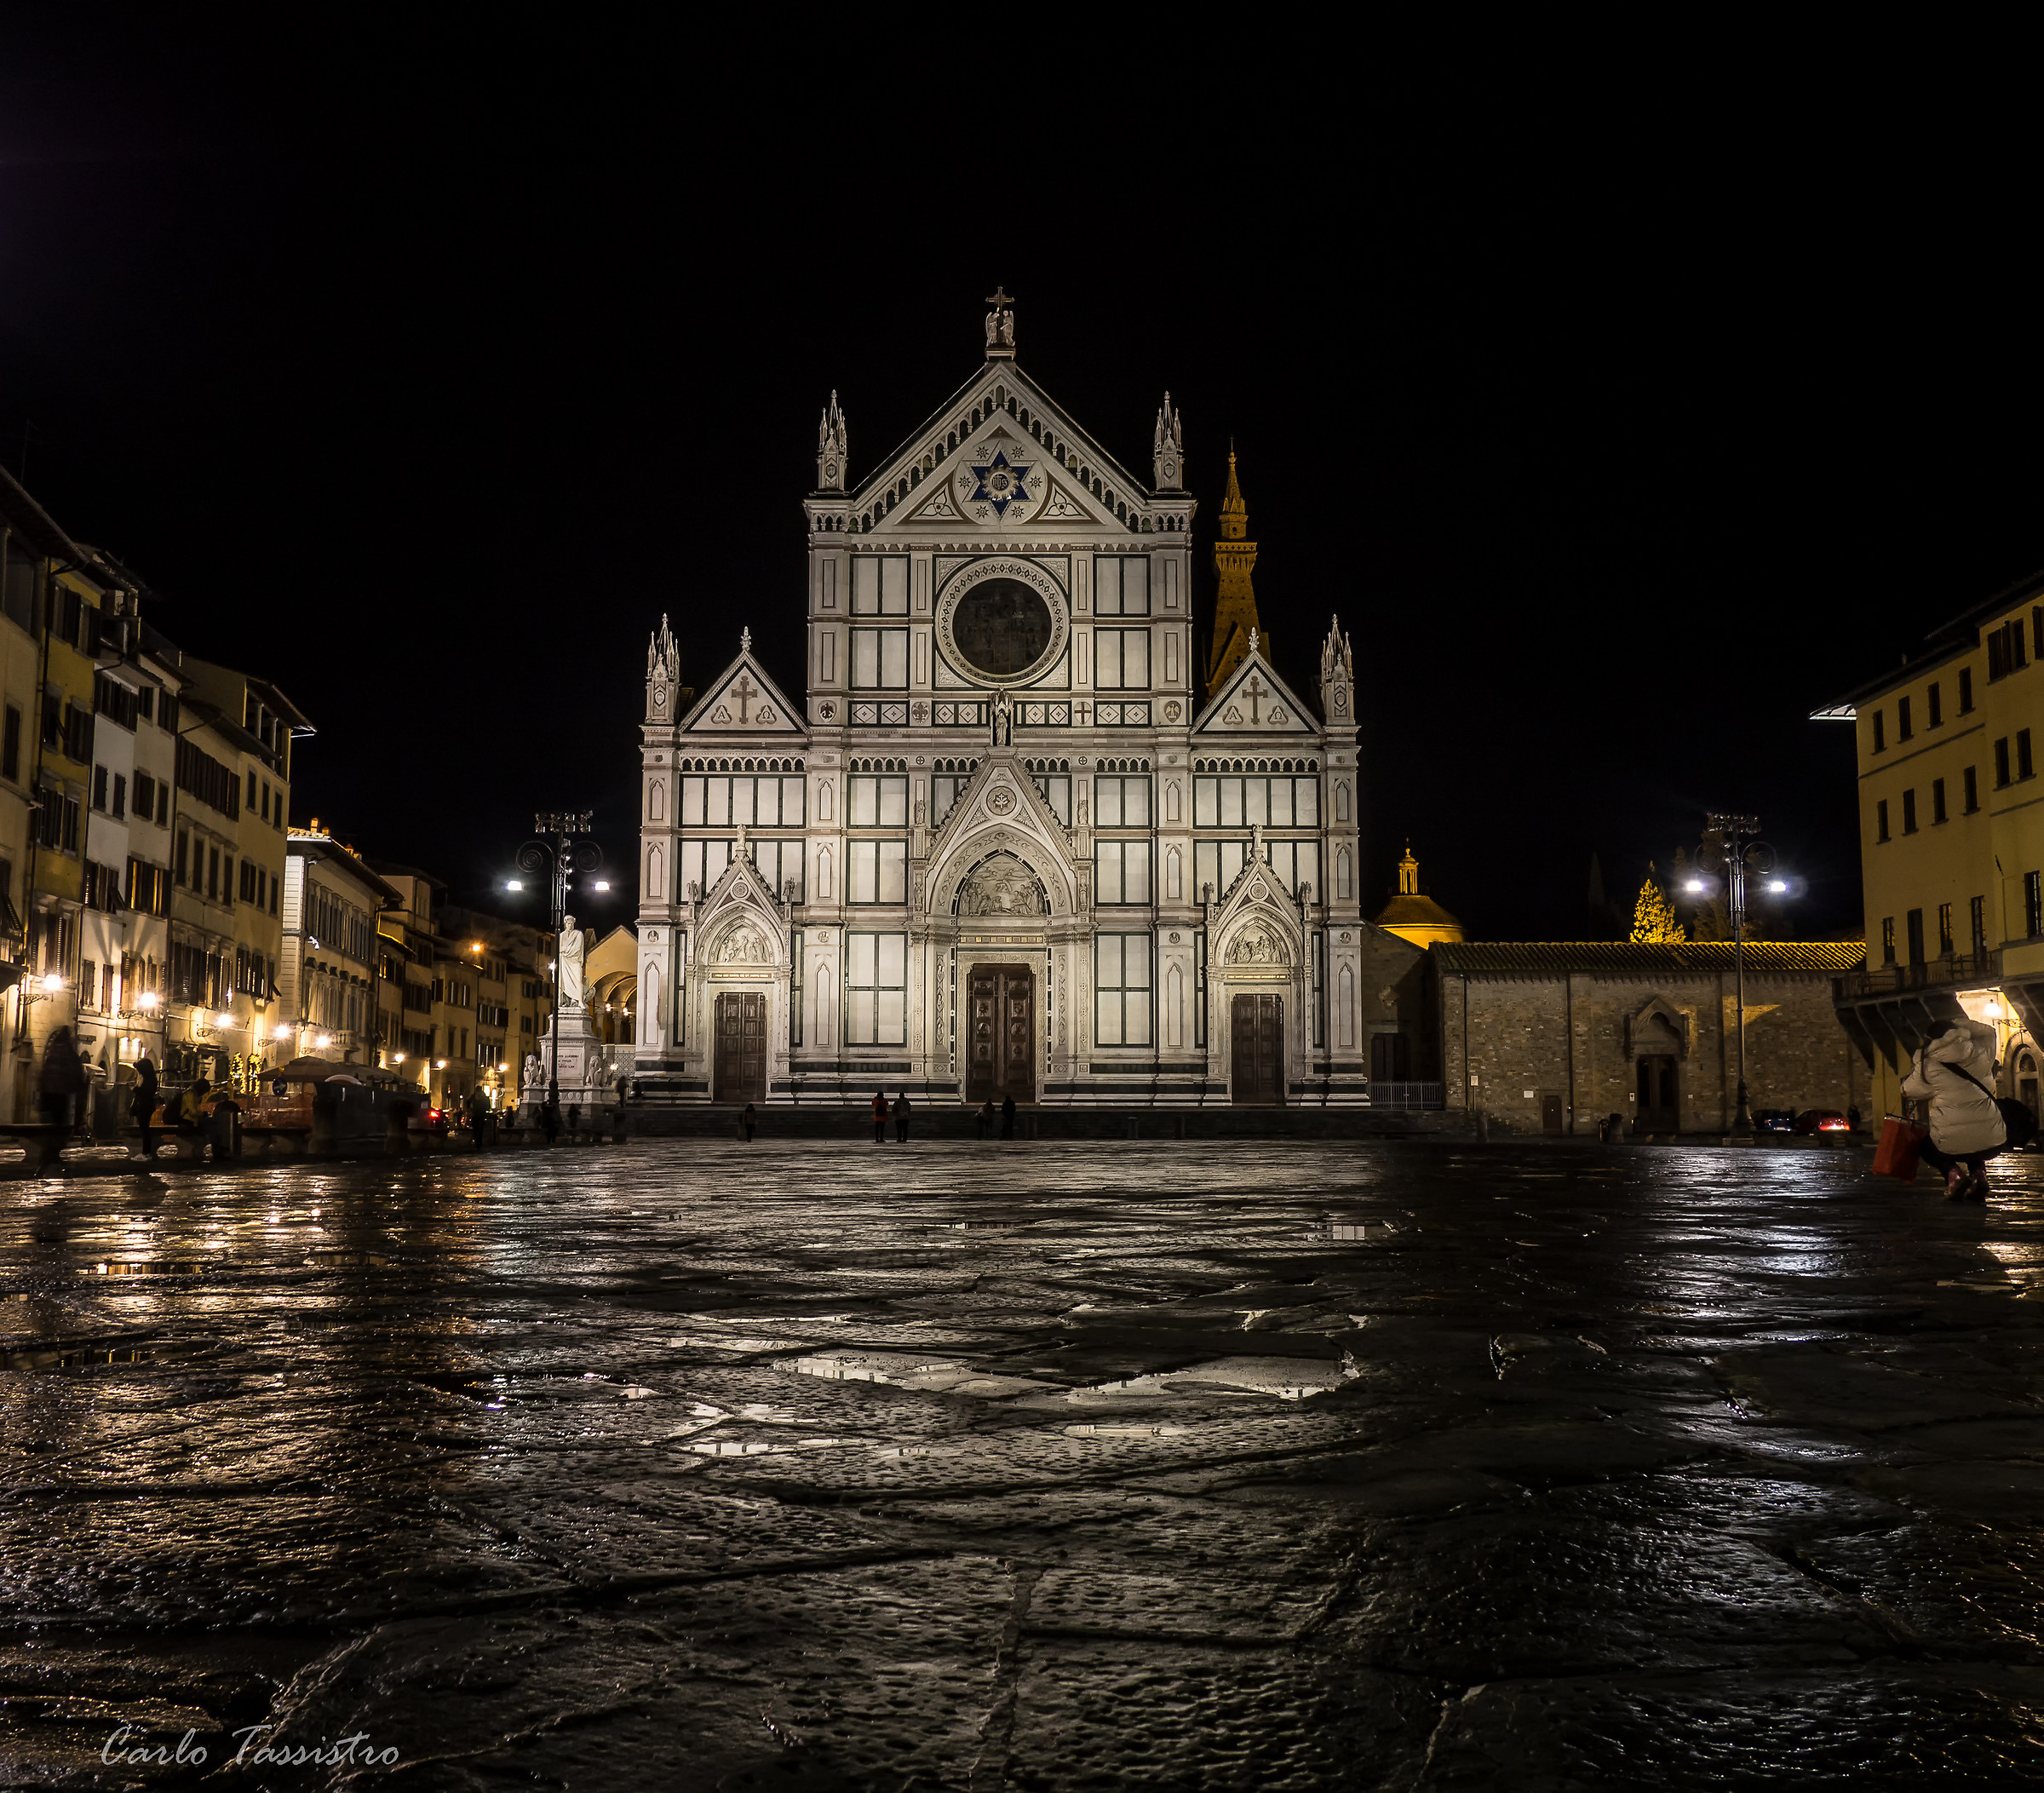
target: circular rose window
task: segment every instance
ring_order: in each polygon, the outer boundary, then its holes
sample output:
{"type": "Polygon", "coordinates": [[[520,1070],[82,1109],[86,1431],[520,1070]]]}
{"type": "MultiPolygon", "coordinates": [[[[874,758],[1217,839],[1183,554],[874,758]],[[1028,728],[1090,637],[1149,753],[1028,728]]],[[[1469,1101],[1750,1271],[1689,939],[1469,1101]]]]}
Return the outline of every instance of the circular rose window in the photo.
{"type": "Polygon", "coordinates": [[[972,670],[993,677],[1009,677],[1035,666],[1051,645],[1055,626],[1049,604],[1036,590],[1016,579],[996,576],[974,584],[959,601],[950,619],[950,636],[972,670]]]}

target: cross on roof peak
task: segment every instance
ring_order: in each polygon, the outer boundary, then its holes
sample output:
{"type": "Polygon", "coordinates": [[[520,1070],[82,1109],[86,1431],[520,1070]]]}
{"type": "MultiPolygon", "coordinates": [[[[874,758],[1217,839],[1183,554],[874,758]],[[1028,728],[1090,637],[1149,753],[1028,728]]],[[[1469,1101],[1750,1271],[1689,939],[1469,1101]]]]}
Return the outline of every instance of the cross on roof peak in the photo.
{"type": "Polygon", "coordinates": [[[996,307],[1012,305],[1014,302],[1013,296],[1006,295],[1003,284],[997,284],[996,295],[988,296],[985,302],[996,307]]]}

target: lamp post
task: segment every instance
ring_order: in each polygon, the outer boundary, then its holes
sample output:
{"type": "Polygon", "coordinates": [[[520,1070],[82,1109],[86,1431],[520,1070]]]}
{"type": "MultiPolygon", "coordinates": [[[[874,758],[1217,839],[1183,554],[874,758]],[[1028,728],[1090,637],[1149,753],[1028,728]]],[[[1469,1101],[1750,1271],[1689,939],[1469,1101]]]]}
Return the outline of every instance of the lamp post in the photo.
{"type": "MultiPolygon", "coordinates": [[[[548,1102],[557,1103],[560,1015],[559,938],[563,930],[573,874],[594,870],[603,863],[600,848],[589,836],[594,812],[543,813],[535,816],[535,838],[527,842],[515,855],[520,871],[549,877],[551,925],[557,943],[553,977],[549,1032],[548,1102]]],[[[510,888],[523,888],[515,880],[510,888]]]]}
{"type": "Polygon", "coordinates": [[[1743,928],[1746,914],[1746,882],[1748,875],[1765,877],[1774,871],[1777,860],[1773,848],[1756,837],[1760,825],[1757,816],[1712,813],[1707,816],[1707,826],[1721,837],[1728,911],[1733,931],[1737,1022],[1737,1105],[1732,1129],[1734,1137],[1750,1140],[1754,1134],[1747,1085],[1744,1033],[1743,928]]]}

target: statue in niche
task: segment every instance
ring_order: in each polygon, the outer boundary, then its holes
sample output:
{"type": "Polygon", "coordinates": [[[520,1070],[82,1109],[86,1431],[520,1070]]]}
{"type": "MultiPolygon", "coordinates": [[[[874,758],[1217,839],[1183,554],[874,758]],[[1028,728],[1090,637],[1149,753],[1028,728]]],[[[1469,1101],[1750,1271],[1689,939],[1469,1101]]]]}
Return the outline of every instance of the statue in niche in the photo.
{"type": "Polygon", "coordinates": [[[1008,692],[1003,690],[997,694],[993,705],[993,745],[1006,746],[1011,744],[1011,721],[1012,702],[1008,692]]]}
{"type": "Polygon", "coordinates": [[[961,894],[959,911],[962,917],[1034,917],[1048,913],[1048,904],[1040,884],[1028,869],[1015,859],[1002,857],[990,861],[973,874],[961,894]]]}

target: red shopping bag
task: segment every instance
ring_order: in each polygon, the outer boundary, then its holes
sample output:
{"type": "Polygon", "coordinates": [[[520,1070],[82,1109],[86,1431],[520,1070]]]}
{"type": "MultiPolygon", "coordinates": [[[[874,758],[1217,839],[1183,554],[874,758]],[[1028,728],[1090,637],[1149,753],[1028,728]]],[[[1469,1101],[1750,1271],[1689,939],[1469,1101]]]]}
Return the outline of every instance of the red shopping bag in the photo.
{"type": "Polygon", "coordinates": [[[1874,1175],[1891,1176],[1904,1181],[1913,1181],[1917,1173],[1921,1146],[1927,1130],[1898,1117],[1888,1116],[1885,1119],[1873,1166],[1874,1175]]]}

